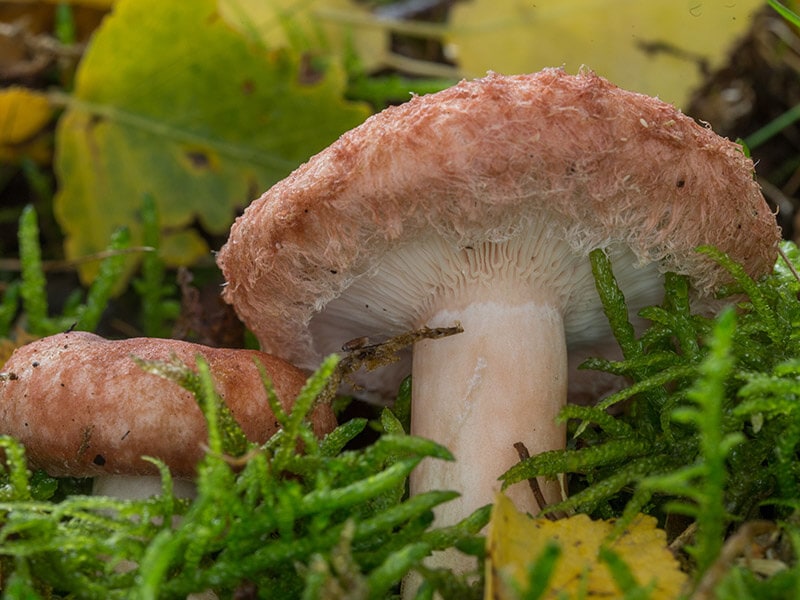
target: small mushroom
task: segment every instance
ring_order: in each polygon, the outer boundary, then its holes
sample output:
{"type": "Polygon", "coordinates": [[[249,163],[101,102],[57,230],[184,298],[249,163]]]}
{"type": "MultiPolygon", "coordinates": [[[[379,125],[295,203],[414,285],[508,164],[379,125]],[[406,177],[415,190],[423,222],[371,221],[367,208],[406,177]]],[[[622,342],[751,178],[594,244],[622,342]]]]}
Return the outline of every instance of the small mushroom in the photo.
{"type": "MultiPolygon", "coordinates": [[[[457,489],[462,497],[437,509],[437,524],[450,525],[493,499],[500,475],[519,460],[513,443],[523,442],[532,455],[565,446],[565,430],[555,419],[568,396],[568,351],[609,342],[609,330],[595,289],[588,254],[599,247],[609,253],[632,312],[661,298],[661,273],[668,270],[689,275],[697,294],[707,294],[727,278],[723,270],[695,248],[708,243],[732,255],[755,277],[771,270],[780,233],[753,177],[753,165],[737,145],[718,136],[663,101],[622,90],[589,71],[573,76],[555,68],[530,75],[504,76],[493,74],[384,110],[345,135],[253,202],[236,222],[217,258],[228,283],[223,294],[265,349],[309,369],[348,340],[362,336],[376,339],[423,326],[438,327],[460,323],[465,332],[442,340],[417,342],[411,356],[391,369],[364,374],[357,383],[378,398],[391,398],[401,377],[413,371],[411,433],[435,439],[454,452],[456,463],[426,460],[411,476],[411,490],[457,489]]],[[[525,484],[508,489],[518,507],[535,514],[539,507],[525,484]]],[[[559,485],[549,481],[543,489],[548,502],[561,498],[559,485]]]]}
{"type": "MultiPolygon", "coordinates": [[[[278,429],[255,360],[263,364],[284,407],[289,408],[307,379],[303,372],[282,360],[263,352],[209,347],[177,340],[140,338],[110,341],[93,334],[75,331],[47,337],[18,348],[5,364],[0,381],[0,432],[11,435],[24,444],[30,467],[42,469],[52,476],[95,477],[95,493],[124,497],[148,495],[161,489],[156,467],[140,457],[146,455],[161,459],[170,469],[176,481],[176,489],[191,493],[195,467],[203,455],[207,434],[206,419],[192,394],[173,382],[145,371],[132,359],[171,361],[172,356],[192,367],[198,354],[208,362],[218,392],[250,441],[264,442],[278,429]]],[[[314,430],[319,436],[335,428],[335,419],[329,406],[320,404],[312,415],[314,430]]]]}

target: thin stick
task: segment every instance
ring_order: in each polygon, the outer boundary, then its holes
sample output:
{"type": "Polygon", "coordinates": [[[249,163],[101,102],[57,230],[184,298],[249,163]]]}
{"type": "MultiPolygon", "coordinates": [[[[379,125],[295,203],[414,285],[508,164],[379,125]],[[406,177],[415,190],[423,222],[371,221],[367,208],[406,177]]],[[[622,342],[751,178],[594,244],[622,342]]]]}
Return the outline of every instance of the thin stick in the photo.
{"type": "MultiPolygon", "coordinates": [[[[536,477],[528,478],[529,485],[536,501],[541,510],[546,509],[547,504],[536,477]]],[[[521,461],[528,459],[530,456],[529,452],[523,442],[517,442],[513,444],[519,456],[521,461]]],[[[557,518],[553,513],[546,513],[544,516],[550,520],[556,520],[557,518]]]]}
{"type": "MultiPolygon", "coordinates": [[[[72,259],[64,260],[42,261],[42,268],[44,272],[65,271],[72,270],[81,264],[96,261],[100,261],[112,256],[125,254],[149,252],[155,251],[155,248],[148,246],[138,246],[134,247],[112,250],[107,250],[72,259]]],[[[21,263],[20,259],[0,259],[0,271],[21,271],[21,263]]]]}
{"type": "Polygon", "coordinates": [[[800,282],[800,274],[784,252],[782,248],[781,249],[779,245],[778,251],[783,260],[789,269],[796,279],[800,282]]]}

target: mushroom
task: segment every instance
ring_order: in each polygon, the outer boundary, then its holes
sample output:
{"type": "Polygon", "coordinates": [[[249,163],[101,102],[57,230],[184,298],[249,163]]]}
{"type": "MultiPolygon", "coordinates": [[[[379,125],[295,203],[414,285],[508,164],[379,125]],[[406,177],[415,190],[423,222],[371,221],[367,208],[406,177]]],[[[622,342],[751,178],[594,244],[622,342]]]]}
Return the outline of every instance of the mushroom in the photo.
{"type": "MultiPolygon", "coordinates": [[[[661,300],[661,273],[667,270],[690,275],[696,294],[708,295],[727,275],[696,248],[702,244],[714,245],[739,260],[754,277],[769,271],[776,257],[779,229],[753,178],[753,165],[738,145],[721,138],[662,101],[620,89],[588,70],[572,76],[556,68],[529,75],[507,76],[492,74],[385,110],[349,132],[254,201],[237,220],[217,260],[228,282],[223,295],[259,340],[262,348],[307,369],[354,337],[380,338],[420,326],[440,327],[460,323],[465,332],[447,339],[417,342],[410,355],[391,369],[362,374],[357,383],[376,398],[391,398],[402,375],[412,372],[412,432],[447,445],[457,459],[453,464],[427,459],[411,475],[411,492],[450,488],[461,492],[461,498],[437,508],[436,524],[450,525],[493,499],[499,476],[519,460],[513,444],[522,441],[532,454],[565,447],[565,428],[555,420],[568,395],[568,351],[608,342],[610,335],[594,286],[588,254],[597,247],[608,251],[631,310],[661,300]]],[[[525,484],[507,490],[519,508],[535,513],[540,508],[525,484]]],[[[558,483],[548,481],[543,490],[548,502],[561,498],[558,483]]]]}
{"type": "MultiPolygon", "coordinates": [[[[76,331],[47,337],[18,348],[4,365],[0,380],[0,432],[16,437],[25,447],[30,467],[42,469],[52,476],[95,477],[94,492],[119,497],[143,497],[161,490],[157,468],[141,456],[153,456],[166,463],[175,479],[177,494],[192,495],[194,470],[203,455],[207,432],[206,421],[193,395],[174,382],[142,370],[132,357],[148,360],[170,360],[172,356],[192,366],[199,354],[208,362],[217,390],[250,441],[264,442],[278,429],[255,360],[263,364],[284,407],[289,408],[305,382],[305,373],[280,359],[259,351],[207,347],[179,340],[139,338],[111,341],[90,333],[76,331]]],[[[335,420],[329,405],[319,405],[312,414],[314,430],[319,436],[335,428],[335,420]]]]}

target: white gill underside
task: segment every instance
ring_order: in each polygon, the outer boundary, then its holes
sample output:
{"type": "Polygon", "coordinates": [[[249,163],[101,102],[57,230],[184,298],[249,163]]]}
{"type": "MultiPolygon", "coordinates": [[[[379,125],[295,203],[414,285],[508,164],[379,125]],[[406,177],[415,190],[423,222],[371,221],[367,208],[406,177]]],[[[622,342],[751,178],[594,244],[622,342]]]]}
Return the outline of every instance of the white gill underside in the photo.
{"type": "MultiPolygon", "coordinates": [[[[311,321],[310,325],[319,359],[330,353],[339,351],[344,343],[354,338],[366,336],[373,340],[380,340],[428,324],[432,315],[442,307],[457,308],[470,302],[473,296],[483,297],[487,294],[505,302],[524,302],[547,295],[562,314],[568,347],[578,346],[610,333],[601,311],[588,257],[575,253],[571,246],[541,225],[498,241],[453,241],[434,233],[394,247],[368,271],[354,280],[341,296],[329,302],[311,321]]],[[[635,307],[658,302],[660,298],[660,286],[652,287],[653,278],[659,278],[654,265],[639,267],[630,251],[612,247],[610,251],[616,276],[631,305],[635,307]]]]}

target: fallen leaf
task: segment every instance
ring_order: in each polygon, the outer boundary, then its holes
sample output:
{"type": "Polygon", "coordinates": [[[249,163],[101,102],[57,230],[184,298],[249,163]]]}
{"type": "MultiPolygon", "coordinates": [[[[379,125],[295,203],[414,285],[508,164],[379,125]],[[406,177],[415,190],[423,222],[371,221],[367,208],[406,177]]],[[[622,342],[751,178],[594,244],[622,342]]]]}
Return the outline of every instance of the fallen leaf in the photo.
{"type": "Polygon", "coordinates": [[[534,519],[517,511],[510,500],[502,494],[498,494],[493,510],[487,538],[487,556],[485,600],[512,600],[517,597],[513,586],[526,591],[529,567],[542,556],[547,546],[554,541],[560,546],[560,555],[555,563],[544,598],[577,597],[582,590],[587,598],[610,598],[622,596],[604,560],[599,559],[601,548],[606,547],[614,552],[624,560],[639,585],[652,586],[650,600],[677,599],[687,576],[680,570],[677,561],[667,548],[665,532],[656,528],[656,519],[646,515],[639,515],[625,532],[614,541],[607,541],[614,526],[612,521],[594,521],[584,514],[554,521],[543,518],[534,519]]]}
{"type": "Polygon", "coordinates": [[[0,162],[15,162],[24,157],[30,158],[41,164],[48,162],[51,155],[51,145],[49,137],[43,138],[42,134],[49,123],[53,113],[50,103],[44,94],[21,87],[11,87],[0,90],[0,162]]]}
{"type": "Polygon", "coordinates": [[[0,338],[0,373],[4,365],[16,349],[34,341],[39,338],[17,327],[12,338],[0,338]]]}
{"type": "Polygon", "coordinates": [[[255,42],[269,46],[292,45],[305,51],[344,57],[350,49],[358,56],[365,71],[371,71],[383,66],[389,46],[389,34],[371,14],[365,3],[351,0],[293,0],[281,2],[266,2],[262,0],[218,0],[221,17],[238,31],[255,42]]]}
{"type": "Polygon", "coordinates": [[[466,76],[482,76],[489,70],[510,74],[538,71],[543,68],[564,66],[569,72],[577,72],[583,64],[624,88],[659,97],[680,106],[688,100],[688,93],[703,80],[702,66],[713,68],[721,64],[731,43],[746,31],[752,11],[764,5],[762,0],[676,2],[671,0],[554,0],[473,0],[455,4],[452,10],[450,33],[447,38],[451,54],[466,76]]]}
{"type": "MultiPolygon", "coordinates": [[[[112,231],[121,224],[130,226],[133,245],[140,243],[138,213],[143,197],[149,193],[156,201],[164,234],[164,259],[170,264],[189,264],[210,251],[196,225],[209,234],[225,235],[237,211],[303,161],[368,116],[367,106],[343,100],[344,72],[335,62],[322,64],[312,82],[304,78],[304,57],[295,48],[255,46],[219,18],[216,1],[166,2],[159,0],[119,0],[96,34],[76,74],[76,87],[57,129],[56,171],[61,184],[53,208],[66,237],[65,248],[68,258],[91,254],[105,247],[112,231]]],[[[92,265],[80,271],[84,279],[92,279],[92,265]]]]}

